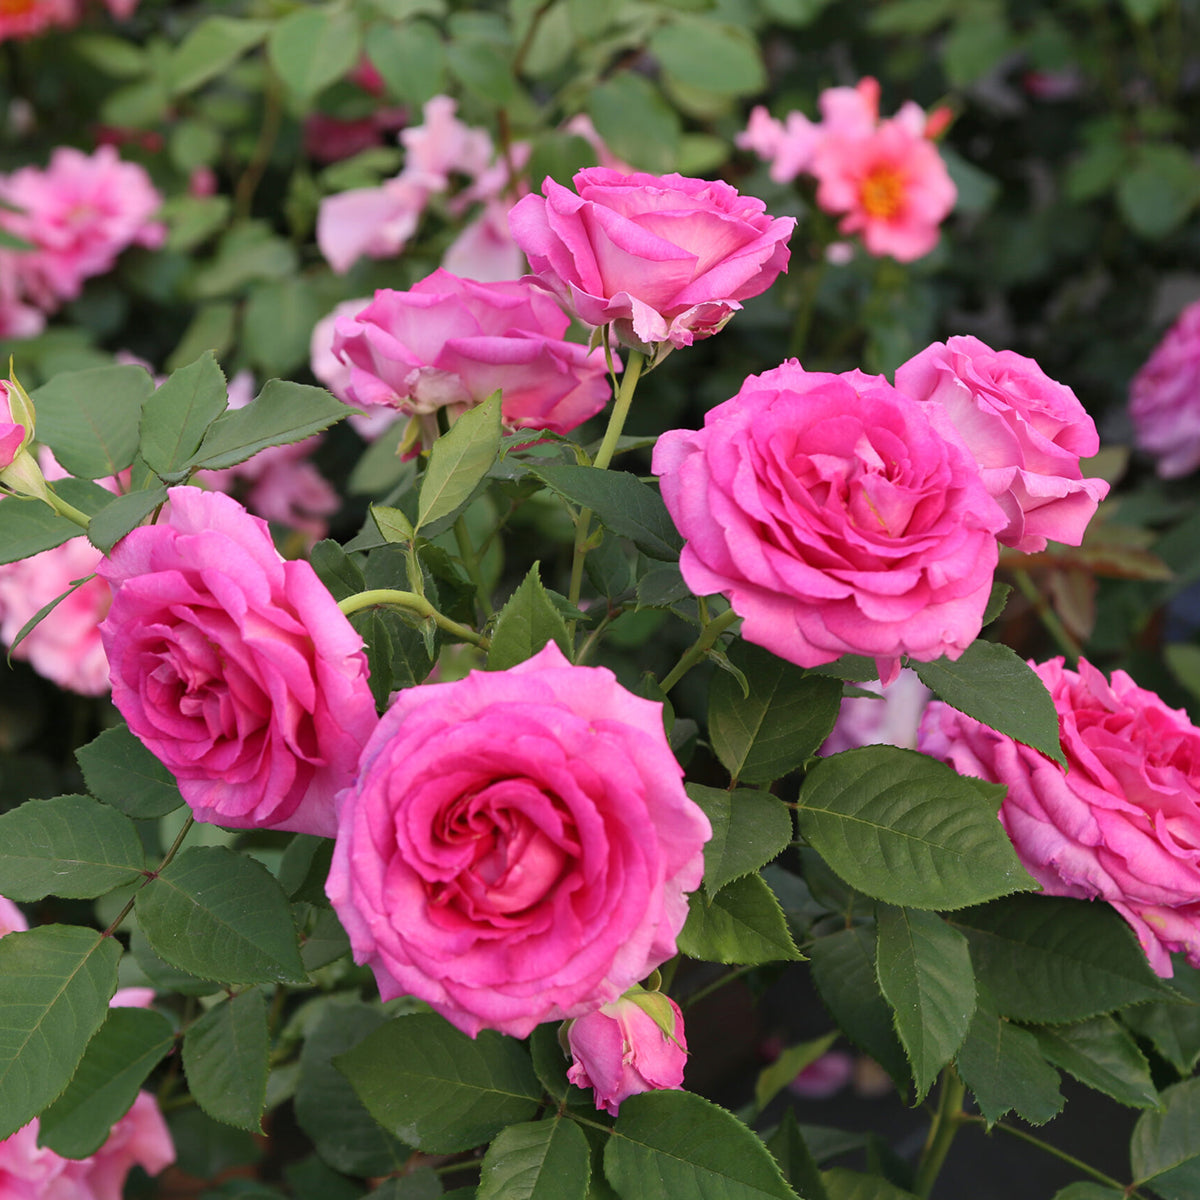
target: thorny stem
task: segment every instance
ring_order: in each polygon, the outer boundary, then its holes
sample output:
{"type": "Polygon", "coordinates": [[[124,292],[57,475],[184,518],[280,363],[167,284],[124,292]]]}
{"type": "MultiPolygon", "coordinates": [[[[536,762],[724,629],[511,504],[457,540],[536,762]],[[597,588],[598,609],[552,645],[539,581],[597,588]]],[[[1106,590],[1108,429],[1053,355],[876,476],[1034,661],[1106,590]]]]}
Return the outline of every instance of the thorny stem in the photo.
{"type": "Polygon", "coordinates": [[[723,975],[709,984],[688,995],[680,1004],[681,1009],[685,1010],[709,995],[753,970],[754,965],[742,965],[723,975]]]}
{"type": "Polygon", "coordinates": [[[658,686],[666,694],[691,669],[699,663],[712,648],[722,633],[738,619],[738,614],[729,608],[704,626],[695,643],[684,653],[676,664],[658,686]]]}
{"type": "Polygon", "coordinates": [[[436,609],[426,598],[415,593],[391,589],[374,589],[355,594],[340,601],[338,606],[346,617],[364,609],[379,606],[393,606],[403,608],[424,618],[431,619],[442,629],[485,650],[490,647],[490,640],[476,631],[446,616],[436,609]]]}

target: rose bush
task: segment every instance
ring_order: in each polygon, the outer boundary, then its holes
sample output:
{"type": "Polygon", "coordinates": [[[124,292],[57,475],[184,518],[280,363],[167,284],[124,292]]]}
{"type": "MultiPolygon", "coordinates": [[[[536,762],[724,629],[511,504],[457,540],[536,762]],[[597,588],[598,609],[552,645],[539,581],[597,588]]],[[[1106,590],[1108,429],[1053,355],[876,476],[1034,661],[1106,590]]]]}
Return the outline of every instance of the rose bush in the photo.
{"type": "Polygon", "coordinates": [[[998,556],[995,534],[1006,523],[1003,512],[987,494],[973,462],[960,446],[944,437],[917,404],[878,376],[806,372],[796,360],[746,380],[736,396],[708,412],[702,431],[670,430],[659,439],[652,459],[667,507],[686,543],[679,565],[695,594],[724,593],[743,621],[742,636],[806,668],[852,653],[876,658],[882,683],[896,677],[903,654],[919,660],[959,656],[979,632],[998,556]]]}
{"type": "Polygon", "coordinates": [[[636,990],[570,1022],[566,1027],[566,1041],[573,1060],[566,1078],[578,1087],[593,1090],[597,1109],[616,1116],[624,1098],[650,1090],[681,1088],[688,1051],[682,1014],[677,1004],[667,995],[636,990]]]}
{"type": "Polygon", "coordinates": [[[573,177],[574,192],[547,178],[541,195],[524,196],[510,211],[513,238],[528,257],[534,275],[580,320],[595,327],[611,323],[622,343],[643,351],[666,341],[679,348],[718,331],[746,299],[763,293],[787,266],[794,219],[768,217],[762,200],[742,195],[726,183],[672,175],[658,176],[599,167],[582,170],[573,177]]]}
{"type": "Polygon", "coordinates": [[[475,282],[439,269],[404,292],[382,290],[354,316],[339,317],[334,324],[333,354],[349,367],[343,394],[352,403],[368,406],[386,405],[417,418],[428,442],[437,438],[437,410],[446,408],[451,420],[502,389],[502,419],[509,428],[545,429],[566,434],[605,406],[610,395],[604,353],[563,339],[569,323],[550,297],[525,281],[475,282]]]}
{"type": "Polygon", "coordinates": [[[1113,671],[1111,683],[1085,659],[1074,673],[1058,658],[1034,666],[1056,704],[1067,768],[938,701],[930,705],[920,727],[919,749],[953,765],[957,771],[1008,786],[999,816],[1026,868],[1048,894],[1106,900],[1131,924],[1154,970],[1163,977],[1173,975],[1170,953],[1183,951],[1193,965],[1200,965],[1200,734],[1182,710],[1171,709],[1154,693],[1141,688],[1123,671],[1113,671]]]}
{"type": "Polygon", "coordinates": [[[699,886],[710,822],[682,790],[680,769],[662,731],[660,706],[626,692],[607,669],[571,666],[552,642],[535,656],[505,672],[473,672],[464,679],[407,689],[396,698],[365,748],[355,781],[339,797],[339,829],[326,891],[350,938],[355,959],[372,967],[383,999],[414,994],[472,1037],[485,1027],[523,1037],[541,1022],[580,1015],[615,999],[675,952],[675,940],[688,912],[686,894],[699,886]]]}
{"type": "Polygon", "coordinates": [[[281,561],[265,523],[222,494],[185,487],[171,489],[169,518],[163,523],[133,530],[97,571],[113,587],[113,604],[100,630],[111,668],[113,700],[135,734],[175,773],[182,793],[198,819],[236,828],[269,827],[332,836],[336,826],[332,797],[352,778],[359,752],[377,721],[359,637],[307,563],[281,561]]]}
{"type": "Polygon", "coordinates": [[[1049,378],[1034,360],[1010,351],[995,351],[975,337],[959,336],[931,345],[896,369],[896,386],[922,403],[940,405],[979,463],[987,490],[1001,505],[1010,520],[997,537],[1002,544],[1027,553],[1046,549],[1047,539],[1079,546],[1085,529],[1110,487],[1103,479],[1083,479],[1079,458],[1096,455],[1100,443],[1095,424],[1071,389],[1049,378]]]}

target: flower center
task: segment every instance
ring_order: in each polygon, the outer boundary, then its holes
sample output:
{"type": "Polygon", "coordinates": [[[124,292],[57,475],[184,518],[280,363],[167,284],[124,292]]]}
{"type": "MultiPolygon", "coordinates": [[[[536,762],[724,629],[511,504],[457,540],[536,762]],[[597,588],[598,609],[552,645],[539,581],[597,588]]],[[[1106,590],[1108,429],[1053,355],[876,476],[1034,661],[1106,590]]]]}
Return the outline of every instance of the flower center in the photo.
{"type": "Polygon", "coordinates": [[[870,171],[862,181],[859,196],[861,205],[870,217],[888,219],[896,216],[904,205],[904,179],[900,172],[889,166],[877,166],[870,171]]]}

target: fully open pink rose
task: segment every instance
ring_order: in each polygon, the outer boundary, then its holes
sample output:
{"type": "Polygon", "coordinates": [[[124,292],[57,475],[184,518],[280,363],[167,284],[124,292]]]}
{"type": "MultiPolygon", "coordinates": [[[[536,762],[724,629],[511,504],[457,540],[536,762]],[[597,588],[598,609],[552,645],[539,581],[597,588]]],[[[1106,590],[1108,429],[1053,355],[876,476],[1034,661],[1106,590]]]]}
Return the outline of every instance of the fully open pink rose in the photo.
{"type": "Polygon", "coordinates": [[[809,668],[851,653],[875,657],[883,683],[898,675],[903,654],[922,661],[959,656],[979,632],[998,556],[995,532],[1006,524],[1003,512],[987,494],[974,462],[958,442],[943,435],[921,406],[877,376],[805,372],[795,359],[746,381],[737,396],[709,411],[701,431],[670,430],[659,439],[653,460],[664,500],[686,543],[679,565],[690,588],[699,595],[722,592],[743,621],[743,636],[790,661],[809,668]]]}
{"type": "Polygon", "coordinates": [[[361,640],[306,561],[282,562],[263,523],[226,495],[181,486],[170,491],[170,516],[165,523],[136,529],[119,542],[98,573],[114,587],[113,605],[100,630],[110,664],[114,702],[134,732],[176,776],[183,795],[198,819],[234,828],[275,828],[332,837],[336,829],[333,797],[352,778],[360,751],[377,722],[361,640]]]}
{"type": "Polygon", "coordinates": [[[742,196],[728,184],[673,175],[657,176],[598,167],[585,169],[574,175],[574,192],[546,178],[541,195],[523,197],[509,215],[514,238],[528,257],[533,273],[582,321],[595,327],[611,323],[622,343],[644,351],[666,341],[679,348],[718,331],[746,299],[764,292],[787,267],[794,218],[769,218],[762,200],[742,196]]]}
{"type": "Polygon", "coordinates": [[[1146,362],[1135,375],[1130,386],[1130,413],[1138,447],[1155,457],[1157,473],[1164,478],[1180,478],[1200,468],[1200,304],[1199,300],[1185,308],[1146,362]]]}
{"type": "Polygon", "coordinates": [[[923,403],[940,405],[980,465],[985,486],[1005,511],[1009,522],[997,537],[1002,544],[1024,552],[1044,550],[1048,539],[1079,546],[1087,525],[1110,486],[1103,479],[1083,479],[1079,458],[1094,455],[1100,447],[1095,424],[1070,388],[1047,377],[1035,361],[1011,351],[995,351],[975,337],[958,336],[930,346],[896,370],[896,387],[923,403]]]}
{"type": "Polygon", "coordinates": [[[437,437],[437,410],[447,407],[452,420],[499,389],[502,393],[502,419],[509,428],[545,429],[565,434],[602,409],[610,394],[604,352],[563,340],[569,321],[550,297],[526,281],[475,282],[438,269],[407,291],[379,290],[373,301],[355,315],[335,322],[333,351],[349,368],[343,391],[349,402],[365,405],[387,405],[420,419],[428,441],[437,437]]]}
{"type": "Polygon", "coordinates": [[[401,691],[365,749],[356,780],[339,798],[339,831],[327,888],[359,962],[371,965],[384,1000],[407,993],[419,997],[470,1036],[487,1027],[523,1038],[540,1022],[577,1016],[615,999],[675,952],[675,939],[687,915],[686,894],[699,885],[710,823],[682,789],[680,769],[663,735],[660,706],[626,692],[607,669],[571,666],[552,642],[534,657],[504,672],[473,672],[464,679],[401,691]]]}
{"type": "Polygon", "coordinates": [[[1078,673],[1066,669],[1061,658],[1032,665],[1054,698],[1067,769],[940,702],[931,704],[921,725],[919,749],[951,764],[961,773],[1008,785],[999,816],[1026,868],[1049,894],[1107,900],[1131,924],[1155,972],[1168,978],[1173,972],[1169,952],[1184,951],[1193,966],[1200,966],[1200,732],[1181,710],[1169,709],[1155,693],[1139,688],[1124,671],[1113,671],[1111,683],[1088,662],[1080,660],[1078,673]]]}
{"type": "Polygon", "coordinates": [[[639,989],[568,1023],[566,1038],[573,1062],[567,1073],[568,1080],[580,1088],[593,1088],[596,1106],[616,1117],[621,1102],[630,1096],[652,1090],[681,1088],[688,1051],[682,1014],[674,1000],[661,993],[651,993],[639,989]]]}

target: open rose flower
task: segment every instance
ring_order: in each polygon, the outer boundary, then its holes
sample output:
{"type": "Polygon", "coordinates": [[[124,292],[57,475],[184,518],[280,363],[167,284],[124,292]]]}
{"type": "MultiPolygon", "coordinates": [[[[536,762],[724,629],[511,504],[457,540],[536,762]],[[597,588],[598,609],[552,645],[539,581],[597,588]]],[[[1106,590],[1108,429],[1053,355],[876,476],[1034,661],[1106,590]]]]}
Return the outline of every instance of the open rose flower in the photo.
{"type": "Polygon", "coordinates": [[[688,1051],[682,1014],[674,1000],[664,994],[638,989],[567,1024],[566,1040],[573,1060],[566,1077],[579,1088],[593,1088],[596,1106],[616,1117],[623,1099],[651,1090],[681,1088],[688,1051]]]}
{"type": "Polygon", "coordinates": [[[1155,457],[1158,476],[1170,479],[1188,475],[1200,466],[1200,304],[1200,300],[1185,308],[1130,384],[1130,413],[1138,447],[1155,457]]]}
{"type": "Polygon", "coordinates": [[[355,960],[371,965],[384,1000],[414,994],[472,1037],[485,1027],[523,1038],[539,1023],[578,1016],[614,1000],[675,952],[675,939],[687,915],[686,894],[699,886],[710,822],[684,792],[679,768],[662,730],[660,705],[631,695],[607,669],[571,666],[552,642],[531,659],[504,672],[473,672],[462,680],[413,687],[399,694],[366,747],[355,782],[339,798],[339,831],[326,890],[350,938],[355,960]]]}
{"type": "Polygon", "coordinates": [[[352,404],[389,406],[419,419],[427,443],[438,437],[437,410],[447,407],[452,420],[499,389],[502,393],[502,419],[509,428],[547,429],[564,435],[603,408],[610,395],[604,351],[564,340],[569,321],[550,297],[526,281],[475,282],[438,269],[407,291],[379,290],[373,301],[354,315],[335,321],[333,352],[350,370],[343,383],[344,395],[352,404]]]}
{"type": "Polygon", "coordinates": [[[169,519],[157,525],[137,528],[120,541],[98,571],[113,587],[114,600],[100,631],[110,664],[113,700],[134,733],[176,776],[182,793],[198,819],[234,828],[275,828],[332,837],[336,831],[333,796],[352,779],[360,750],[377,723],[361,640],[307,562],[280,560],[265,522],[251,516],[232,498],[191,487],[171,488],[169,519]]]}
{"type": "Polygon", "coordinates": [[[1079,459],[1097,454],[1100,441],[1093,421],[1070,388],[1048,377],[1034,360],[1011,351],[995,351],[975,337],[959,336],[931,345],[896,370],[896,387],[923,403],[940,405],[980,465],[985,486],[1009,516],[1007,526],[997,535],[1000,543],[1026,553],[1045,550],[1048,539],[1079,546],[1087,525],[1110,486],[1104,480],[1083,478],[1079,459]]]}
{"type": "Polygon", "coordinates": [[[1086,660],[1070,672],[1059,658],[1033,666],[1054,699],[1067,769],[940,702],[931,704],[921,725],[919,748],[965,774],[1008,785],[999,815],[1024,866],[1049,894],[1108,901],[1130,923],[1155,972],[1167,978],[1174,973],[1169,953],[1183,951],[1193,966],[1200,966],[1200,733],[1182,710],[1169,709],[1155,693],[1139,688],[1124,671],[1114,671],[1110,682],[1086,660]]]}
{"type": "Polygon", "coordinates": [[[787,267],[794,218],[770,218],[761,199],[742,196],[728,184],[671,174],[662,176],[599,167],[583,169],[573,177],[574,192],[546,177],[542,195],[525,196],[511,209],[510,222],[515,240],[528,257],[533,273],[580,320],[595,327],[611,323],[622,343],[645,352],[666,341],[679,348],[718,331],[746,299],[763,293],[787,267]]]}
{"type": "Polygon", "coordinates": [[[995,534],[1006,517],[983,487],[977,467],[948,427],[941,432],[920,405],[879,378],[853,371],[842,375],[806,372],[796,360],[746,380],[737,396],[709,411],[701,431],[670,430],[660,438],[652,460],[667,508],[686,540],[679,566],[695,594],[724,593],[743,622],[743,637],[800,666],[813,667],[850,653],[874,657],[884,684],[897,676],[903,654],[921,661],[959,657],[979,632],[998,556],[995,534]]]}

